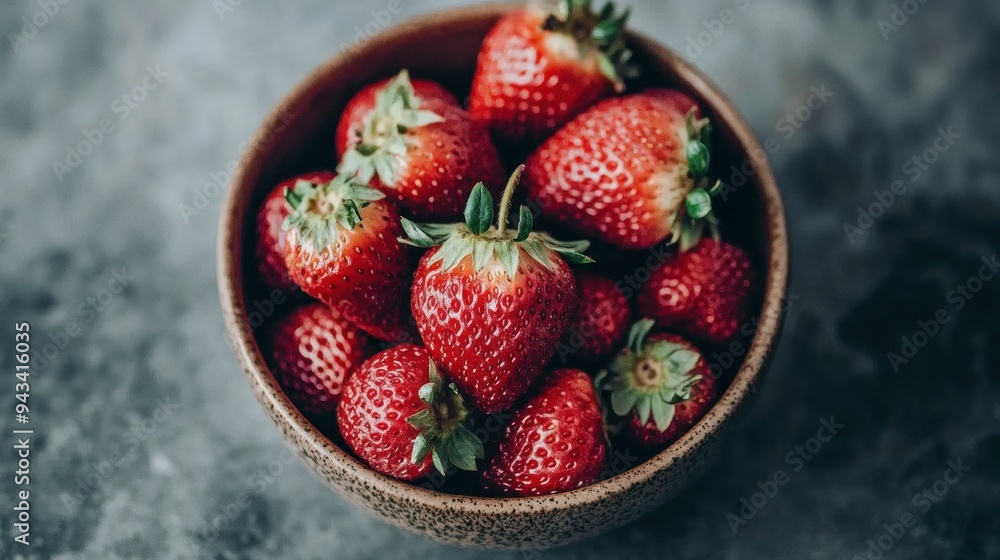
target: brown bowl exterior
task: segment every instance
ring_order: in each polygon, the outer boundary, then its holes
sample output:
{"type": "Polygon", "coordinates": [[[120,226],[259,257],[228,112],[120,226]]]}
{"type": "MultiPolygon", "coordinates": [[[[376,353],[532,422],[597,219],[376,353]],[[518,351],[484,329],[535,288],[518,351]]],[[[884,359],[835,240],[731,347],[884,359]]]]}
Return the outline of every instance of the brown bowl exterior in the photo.
{"type": "Polygon", "coordinates": [[[463,95],[472,75],[479,46],[488,29],[512,6],[491,5],[449,11],[415,19],[352,47],[318,69],[281,102],[264,124],[240,165],[223,211],[219,247],[219,289],[228,331],[248,379],[262,405],[298,455],[327,485],[377,518],[440,542],[467,547],[502,549],[542,549],[566,544],[619,527],[664,503],[703,471],[750,397],[774,350],[782,323],[788,271],[788,246],[782,201],[765,156],[746,123],[716,87],[677,54],[638,34],[631,35],[631,44],[644,68],[646,83],[683,89],[698,98],[712,119],[727,161],[751,164],[753,175],[721,208],[728,233],[753,255],[766,276],[760,321],[745,360],[723,397],[691,431],[658,456],[606,481],[576,491],[544,497],[500,499],[445,494],[401,482],[375,472],[338,447],[301,415],[278,387],[258,347],[249,318],[244,272],[252,270],[253,213],[269,189],[283,179],[301,172],[333,167],[333,135],[339,114],[352,94],[364,85],[408,67],[413,75],[437,79],[463,95]]]}

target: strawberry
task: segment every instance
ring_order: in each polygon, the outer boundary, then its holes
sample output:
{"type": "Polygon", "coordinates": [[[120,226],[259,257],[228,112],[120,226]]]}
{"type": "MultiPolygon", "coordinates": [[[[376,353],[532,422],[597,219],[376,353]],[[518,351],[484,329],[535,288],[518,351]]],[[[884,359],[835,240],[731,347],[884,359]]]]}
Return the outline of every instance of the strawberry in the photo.
{"type": "Polygon", "coordinates": [[[566,0],[550,11],[540,6],[531,6],[511,13],[500,20],[487,35],[479,53],[469,101],[469,110],[475,119],[489,128],[497,138],[507,143],[536,145],[582,111],[598,101],[624,89],[623,78],[632,71],[627,64],[632,54],[625,46],[624,26],[629,16],[629,10],[618,16],[610,2],[598,13],[591,9],[590,0],[566,0]]]}
{"type": "Polygon", "coordinates": [[[629,334],[628,346],[621,351],[610,366],[611,407],[616,416],[627,417],[623,432],[628,439],[649,450],[659,451],[682,436],[704,416],[717,397],[716,384],[702,355],[693,344],[674,334],[649,334],[654,325],[653,320],[645,319],[635,324],[629,334]]]}
{"type": "Polygon", "coordinates": [[[300,180],[317,183],[328,182],[333,179],[334,174],[329,172],[316,172],[302,175],[281,183],[268,194],[258,212],[256,225],[257,229],[257,238],[255,252],[259,274],[266,284],[272,287],[284,290],[290,290],[296,287],[289,275],[284,261],[283,250],[285,239],[283,223],[292,210],[285,199],[285,189],[293,187],[300,180]]]}
{"type": "Polygon", "coordinates": [[[411,344],[403,344],[381,352],[366,361],[348,381],[336,415],[341,436],[354,453],[377,471],[402,480],[414,480],[430,473],[433,467],[443,476],[451,465],[470,471],[476,470],[476,460],[484,457],[482,442],[469,428],[469,411],[453,384],[445,384],[425,348],[411,344]]]}
{"type": "Polygon", "coordinates": [[[348,378],[368,355],[369,337],[344,318],[339,312],[319,303],[312,303],[297,308],[277,321],[270,329],[269,347],[276,379],[289,398],[300,410],[309,415],[318,416],[335,413],[344,385],[348,378]]]}
{"type": "Polygon", "coordinates": [[[486,489],[504,496],[533,496],[564,492],[592,484],[598,481],[604,468],[607,454],[607,440],[601,408],[591,378],[583,371],[572,369],[560,369],[551,373],[529,400],[513,416],[497,443],[497,452],[490,459],[483,476],[486,489]]]}
{"type": "Polygon", "coordinates": [[[480,177],[492,188],[497,189],[503,184],[505,176],[499,155],[486,130],[472,120],[470,116],[444,88],[432,82],[418,80],[412,83],[405,69],[396,77],[366,87],[349,102],[338,126],[336,142],[338,155],[341,159],[338,172],[357,176],[421,219],[453,219],[459,216],[474,184],[472,176],[480,177]]]}
{"type": "Polygon", "coordinates": [[[696,102],[682,92],[660,89],[603,101],[575,118],[541,146],[527,161],[524,180],[529,195],[546,215],[583,234],[625,249],[648,249],[669,238],[691,245],[707,221],[714,225],[710,196],[721,191],[721,182],[707,190],[709,155],[707,146],[708,120],[699,119],[696,102]]]}
{"type": "Polygon", "coordinates": [[[402,340],[410,337],[409,300],[409,287],[412,277],[408,251],[397,239],[402,233],[399,214],[392,203],[385,201],[382,193],[360,185],[351,177],[340,175],[328,182],[314,183],[299,180],[292,188],[286,189],[286,199],[293,210],[285,222],[286,235],[284,257],[290,276],[306,294],[334,308],[367,333],[382,340],[402,340]]]}
{"type": "Polygon", "coordinates": [[[448,225],[418,225],[404,219],[403,226],[415,246],[431,248],[419,262],[412,289],[412,308],[418,331],[435,361],[482,412],[492,413],[507,409],[525,392],[555,352],[557,343],[571,320],[576,304],[575,280],[566,260],[575,263],[591,262],[581,252],[587,248],[588,242],[563,243],[544,233],[532,232],[532,214],[526,207],[522,207],[517,231],[507,230],[507,215],[511,197],[521,172],[519,167],[509,182],[502,201],[497,226],[493,226],[493,198],[481,183],[474,188],[465,212],[466,222],[448,225]]]}
{"type": "Polygon", "coordinates": [[[757,277],[747,254],[741,249],[728,243],[710,238],[703,238],[694,247],[668,258],[660,267],[652,271],[649,279],[638,294],[638,305],[642,313],[656,320],[659,325],[673,328],[695,339],[711,345],[719,345],[735,337],[750,318],[752,300],[757,288],[757,277]]]}
{"type": "Polygon", "coordinates": [[[619,347],[633,321],[628,301],[612,280],[590,273],[581,273],[577,275],[578,307],[574,318],[563,337],[557,349],[558,358],[562,361],[580,364],[591,364],[604,357],[619,347]]]}

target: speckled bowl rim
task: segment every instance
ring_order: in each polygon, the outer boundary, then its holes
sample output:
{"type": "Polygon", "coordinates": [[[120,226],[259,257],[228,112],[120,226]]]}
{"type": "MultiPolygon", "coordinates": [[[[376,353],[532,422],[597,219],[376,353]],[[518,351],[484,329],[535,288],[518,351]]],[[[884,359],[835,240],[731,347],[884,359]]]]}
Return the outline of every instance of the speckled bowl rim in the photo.
{"type": "MultiPolygon", "coordinates": [[[[767,219],[768,272],[758,328],[741,366],[727,390],[696,427],[655,457],[607,480],[559,495],[517,498],[493,498],[451,494],[422,488],[378,473],[330,441],[295,408],[276,383],[260,351],[247,318],[242,279],[243,249],[241,239],[254,183],[250,179],[258,174],[258,152],[270,133],[280,127],[289,108],[305,96],[313,95],[325,78],[339,66],[346,52],[340,52],[311,73],[272,111],[254,138],[251,149],[242,159],[224,204],[218,248],[220,298],[229,334],[250,383],[258,394],[275,412],[274,420],[294,429],[300,440],[309,442],[312,453],[336,465],[341,471],[356,473],[359,481],[383,494],[436,510],[455,509],[486,515],[549,512],[566,510],[614,497],[625,488],[641,484],[691,453],[725,423],[751,388],[765,364],[780,332],[789,268],[787,229],[781,195],[762,149],[747,123],[717,86],[670,49],[641,34],[631,32],[631,40],[670,63],[680,81],[701,98],[709,101],[714,113],[728,122],[742,153],[757,164],[756,176],[767,219]]],[[[488,4],[484,6],[455,8],[412,18],[359,43],[350,50],[364,52],[388,34],[414,33],[430,25],[445,26],[459,23],[462,18],[497,15],[514,7],[509,4],[488,4]]]]}

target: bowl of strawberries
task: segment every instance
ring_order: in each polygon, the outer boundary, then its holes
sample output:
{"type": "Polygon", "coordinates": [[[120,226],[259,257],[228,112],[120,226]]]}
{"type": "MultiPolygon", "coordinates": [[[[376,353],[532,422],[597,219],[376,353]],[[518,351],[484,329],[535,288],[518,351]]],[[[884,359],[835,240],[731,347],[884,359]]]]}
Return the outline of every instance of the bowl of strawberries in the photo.
{"type": "Polygon", "coordinates": [[[731,103],[703,75],[672,51],[627,29],[628,12],[582,0],[463,8],[411,20],[336,55],[289,94],[271,114],[240,164],[223,213],[220,242],[220,294],[229,332],[255,395],[290,445],[325,484],[381,520],[448,544],[495,549],[545,549],[611,530],[662,504],[700,475],[722,446],[765,370],[781,329],[788,272],[788,250],[782,201],[762,149],[731,103]],[[732,166],[742,170],[743,184],[727,184],[719,179],[732,166]]]}

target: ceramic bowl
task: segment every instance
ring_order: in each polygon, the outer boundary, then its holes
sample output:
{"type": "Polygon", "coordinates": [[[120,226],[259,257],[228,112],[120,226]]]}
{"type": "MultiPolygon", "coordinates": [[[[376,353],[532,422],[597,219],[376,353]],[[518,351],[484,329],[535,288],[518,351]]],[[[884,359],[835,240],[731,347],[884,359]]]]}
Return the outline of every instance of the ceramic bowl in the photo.
{"type": "Polygon", "coordinates": [[[484,498],[437,492],[379,474],[343,450],[306,419],[285,396],[265,362],[254,335],[266,305],[250,305],[270,296],[255,287],[252,256],[255,212],[267,192],[281,180],[305,171],[333,168],[333,136],[339,115],[349,98],[364,85],[408,67],[412,75],[438,80],[460,94],[466,94],[482,39],[494,23],[513,6],[493,5],[447,11],[413,19],[343,51],[310,75],[277,106],[265,122],[239,166],[223,211],[219,249],[219,288],[228,330],[245,373],[260,403],[296,453],[326,485],[377,518],[443,543],[470,547],[504,549],[541,549],[565,544],[617,528],[663,504],[702,472],[719,450],[749,400],[775,348],[781,326],[788,271],[788,247],[782,201],[764,153],[745,122],[724,95],[704,75],[671,50],[637,33],[629,40],[644,71],[641,85],[677,87],[696,97],[711,118],[720,148],[713,156],[748,171],[749,178],[720,207],[728,238],[734,239],[754,257],[765,280],[758,325],[743,362],[720,400],[690,432],[657,456],[603,482],[571,492],[532,498],[484,498]]]}

